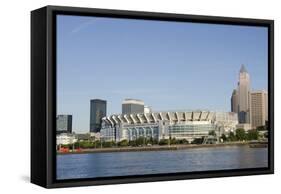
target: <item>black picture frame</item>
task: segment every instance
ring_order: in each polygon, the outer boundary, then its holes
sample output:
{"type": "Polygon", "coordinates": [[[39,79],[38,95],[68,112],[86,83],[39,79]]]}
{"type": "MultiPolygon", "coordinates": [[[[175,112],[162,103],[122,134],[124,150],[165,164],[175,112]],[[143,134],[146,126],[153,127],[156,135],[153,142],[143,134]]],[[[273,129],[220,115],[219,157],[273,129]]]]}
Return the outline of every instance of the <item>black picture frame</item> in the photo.
{"type": "Polygon", "coordinates": [[[274,21],[270,20],[221,17],[177,14],[117,10],[86,8],[51,6],[47,6],[31,12],[31,182],[38,185],[48,188],[96,185],[98,185],[160,181],[221,177],[266,174],[274,174],[274,21]],[[153,20],[176,21],[217,24],[227,24],[253,26],[264,26],[268,28],[268,90],[269,116],[269,146],[268,144],[269,154],[268,159],[269,163],[268,168],[236,169],[230,170],[208,171],[151,175],[143,175],[101,178],[61,180],[56,180],[56,149],[55,145],[56,139],[56,40],[56,21],[55,16],[59,14],[88,16],[96,16],[153,20]]]}

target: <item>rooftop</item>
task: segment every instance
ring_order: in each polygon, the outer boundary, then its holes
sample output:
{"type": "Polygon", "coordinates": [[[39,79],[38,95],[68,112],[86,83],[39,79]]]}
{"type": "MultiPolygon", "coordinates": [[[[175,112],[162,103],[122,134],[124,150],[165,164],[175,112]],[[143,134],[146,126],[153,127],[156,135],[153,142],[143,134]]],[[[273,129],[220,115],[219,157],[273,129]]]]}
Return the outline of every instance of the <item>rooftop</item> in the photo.
{"type": "Polygon", "coordinates": [[[245,73],[243,72],[248,73],[243,63],[240,69],[240,73],[245,73]]]}
{"type": "Polygon", "coordinates": [[[137,99],[133,99],[127,98],[129,99],[123,99],[125,100],[121,103],[124,104],[135,104],[144,105],[144,102],[141,100],[137,99]]]}

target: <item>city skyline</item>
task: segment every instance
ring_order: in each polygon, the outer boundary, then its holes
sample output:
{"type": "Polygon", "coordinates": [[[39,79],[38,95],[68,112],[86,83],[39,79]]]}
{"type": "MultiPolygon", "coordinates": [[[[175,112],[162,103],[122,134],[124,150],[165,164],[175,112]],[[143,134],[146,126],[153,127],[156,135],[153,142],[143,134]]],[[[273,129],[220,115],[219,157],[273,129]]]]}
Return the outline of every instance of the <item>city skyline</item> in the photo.
{"type": "Polygon", "coordinates": [[[238,74],[241,64],[245,64],[251,76],[251,84],[253,89],[267,89],[267,29],[262,27],[254,27],[223,25],[152,21],[87,17],[58,16],[58,62],[58,110],[58,114],[73,114],[73,130],[81,132],[89,131],[90,99],[100,98],[108,102],[108,115],[121,112],[122,101],[126,98],[134,98],[141,99],[155,111],[181,109],[198,109],[230,111],[229,97],[237,83],[238,74]]]}

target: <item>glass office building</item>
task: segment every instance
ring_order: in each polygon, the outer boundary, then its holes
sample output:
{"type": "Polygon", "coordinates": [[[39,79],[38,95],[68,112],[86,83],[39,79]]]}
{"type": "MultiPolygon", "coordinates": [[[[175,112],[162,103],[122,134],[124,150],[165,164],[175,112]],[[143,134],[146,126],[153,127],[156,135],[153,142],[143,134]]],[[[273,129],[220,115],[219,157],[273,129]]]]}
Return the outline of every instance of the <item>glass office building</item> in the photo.
{"type": "Polygon", "coordinates": [[[91,132],[95,133],[100,132],[101,126],[101,124],[102,118],[106,116],[106,102],[107,101],[98,99],[94,99],[90,101],[90,132],[91,132]]]}
{"type": "Polygon", "coordinates": [[[57,121],[57,133],[71,133],[72,131],[72,115],[58,115],[56,119],[57,121]]]}
{"type": "Polygon", "coordinates": [[[191,141],[197,138],[208,136],[210,131],[217,131],[216,126],[209,122],[201,122],[203,121],[195,123],[196,122],[188,123],[182,123],[171,125],[169,127],[169,135],[174,138],[179,139],[185,139],[191,141]]]}

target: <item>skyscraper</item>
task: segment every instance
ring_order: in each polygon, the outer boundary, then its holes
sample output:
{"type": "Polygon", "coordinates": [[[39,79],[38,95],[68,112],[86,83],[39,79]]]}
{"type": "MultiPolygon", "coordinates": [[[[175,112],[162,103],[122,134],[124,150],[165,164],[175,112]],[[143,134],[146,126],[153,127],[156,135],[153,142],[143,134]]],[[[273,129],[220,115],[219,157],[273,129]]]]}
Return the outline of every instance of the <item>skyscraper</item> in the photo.
{"type": "Polygon", "coordinates": [[[97,99],[94,99],[90,100],[90,132],[95,132],[93,133],[100,132],[101,126],[101,122],[102,118],[106,116],[106,102],[105,100],[97,99]]]}
{"type": "Polygon", "coordinates": [[[238,113],[238,96],[237,91],[238,90],[234,89],[231,97],[231,112],[233,112],[238,113]]]}
{"type": "Polygon", "coordinates": [[[72,115],[57,115],[57,133],[71,133],[72,131],[72,115]]]}
{"type": "Polygon", "coordinates": [[[255,128],[261,126],[265,126],[265,124],[268,119],[268,98],[267,91],[262,90],[260,91],[255,91],[251,92],[251,99],[250,97],[251,105],[251,123],[253,128],[255,128]]]}
{"type": "Polygon", "coordinates": [[[144,113],[144,102],[140,100],[134,99],[125,99],[122,104],[122,114],[127,114],[140,113],[144,113]]]}
{"type": "Polygon", "coordinates": [[[242,65],[239,74],[239,79],[237,91],[238,91],[238,117],[239,123],[250,123],[250,98],[249,100],[250,92],[250,76],[247,71],[244,65],[242,65]]]}

